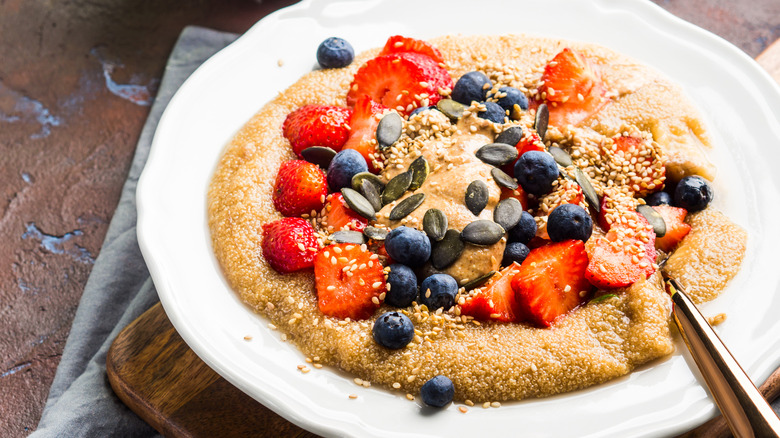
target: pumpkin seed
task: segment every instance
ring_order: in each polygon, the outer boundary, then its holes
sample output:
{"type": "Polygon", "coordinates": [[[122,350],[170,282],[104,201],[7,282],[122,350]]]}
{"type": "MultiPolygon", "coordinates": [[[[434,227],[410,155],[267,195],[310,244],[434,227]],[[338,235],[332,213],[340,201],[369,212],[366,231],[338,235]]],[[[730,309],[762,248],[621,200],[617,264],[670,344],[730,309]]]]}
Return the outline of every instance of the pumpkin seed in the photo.
{"type": "Polygon", "coordinates": [[[493,143],[482,146],[474,153],[481,161],[494,166],[501,166],[515,160],[518,156],[518,152],[516,148],[508,144],[498,143],[493,143]]]}
{"type": "Polygon", "coordinates": [[[519,186],[517,182],[514,178],[510,176],[502,170],[498,168],[492,168],[491,171],[491,175],[495,181],[499,186],[507,188],[511,190],[516,190],[519,186]]]}
{"type": "Polygon", "coordinates": [[[380,150],[381,149],[386,149],[394,144],[402,134],[403,120],[399,114],[394,112],[390,112],[381,118],[377,126],[376,135],[376,139],[380,150]]]}
{"type": "Polygon", "coordinates": [[[494,210],[493,217],[494,222],[502,226],[505,230],[509,230],[516,226],[520,219],[523,212],[522,204],[516,198],[507,198],[500,201],[494,210]]]}
{"type": "Polygon", "coordinates": [[[455,121],[462,117],[464,111],[466,107],[462,104],[451,99],[442,99],[437,103],[436,107],[450,119],[455,121]]]}
{"type": "Polygon", "coordinates": [[[366,237],[374,240],[381,241],[385,240],[389,232],[387,229],[370,226],[366,226],[363,231],[366,237]]]}
{"type": "Polygon", "coordinates": [[[340,190],[349,207],[361,216],[370,220],[376,220],[376,212],[369,201],[362,195],[358,192],[348,187],[345,187],[340,190]]]}
{"type": "Polygon", "coordinates": [[[663,237],[666,233],[667,229],[665,221],[661,215],[655,209],[648,205],[639,205],[636,209],[636,211],[646,218],[648,222],[652,225],[654,231],[657,237],[663,237]]]}
{"type": "Polygon", "coordinates": [[[330,240],[339,243],[344,243],[361,244],[365,243],[363,233],[357,231],[347,230],[341,230],[343,231],[338,231],[330,235],[330,240]]]}
{"type": "Polygon", "coordinates": [[[549,111],[547,105],[543,103],[537,109],[536,115],[535,117],[534,128],[541,139],[544,141],[548,125],[549,117],[549,111]]]}
{"type": "Polygon", "coordinates": [[[443,239],[447,230],[448,220],[445,213],[438,209],[432,208],[427,210],[423,218],[423,229],[432,241],[439,241],[443,239]]]}
{"type": "Polygon", "coordinates": [[[521,126],[513,126],[503,131],[493,140],[497,143],[502,143],[511,145],[515,145],[522,139],[523,135],[523,130],[521,126]]]}
{"type": "Polygon", "coordinates": [[[465,196],[465,204],[470,211],[476,216],[486,207],[489,197],[489,193],[487,185],[482,180],[476,180],[471,182],[467,188],[465,196]]]}
{"type": "Polygon", "coordinates": [[[567,167],[573,164],[571,157],[567,152],[560,148],[556,146],[552,146],[547,150],[553,157],[558,164],[564,167],[567,167]]]}
{"type": "Polygon", "coordinates": [[[360,172],[352,177],[351,183],[351,187],[355,190],[360,191],[361,182],[364,180],[368,180],[370,182],[376,187],[377,191],[381,193],[384,189],[385,185],[380,178],[376,175],[372,173],[368,172],[360,172]]]}
{"type": "Polygon", "coordinates": [[[396,205],[390,212],[388,218],[393,221],[402,219],[407,216],[419,207],[423,202],[425,198],[425,193],[417,193],[406,198],[396,205]]]}
{"type": "Polygon", "coordinates": [[[420,156],[411,163],[409,167],[408,171],[412,173],[412,179],[411,183],[408,188],[409,191],[413,191],[418,189],[422,186],[428,175],[430,171],[430,167],[426,159],[422,156],[420,156]]]}
{"type": "Polygon", "coordinates": [[[459,232],[450,228],[446,232],[442,240],[434,243],[431,256],[431,263],[435,269],[440,270],[449,266],[459,258],[465,247],[465,243],[461,240],[459,232]]]}
{"type": "Polygon", "coordinates": [[[327,170],[331,161],[336,154],[336,151],[329,147],[313,146],[300,151],[303,159],[311,163],[315,164],[324,169],[327,170]]]}
{"type": "Polygon", "coordinates": [[[486,220],[477,220],[470,223],[463,229],[460,236],[462,240],[478,245],[491,245],[499,241],[504,236],[505,232],[504,228],[500,225],[490,220],[486,220]]]}
{"type": "Polygon", "coordinates": [[[599,198],[597,193],[593,187],[587,175],[584,174],[581,169],[575,167],[575,181],[579,184],[583,191],[584,195],[591,207],[595,209],[598,212],[600,212],[600,203],[599,198]]]}
{"type": "Polygon", "coordinates": [[[589,301],[589,304],[594,304],[599,303],[605,301],[609,299],[618,297],[616,294],[612,293],[606,293],[608,294],[601,295],[597,297],[595,297],[589,301]]]}
{"type": "Polygon", "coordinates": [[[363,179],[361,183],[360,189],[358,190],[369,202],[376,212],[382,209],[382,205],[381,196],[375,185],[367,179],[363,179]]]}
{"type": "Polygon", "coordinates": [[[480,276],[475,279],[468,282],[462,286],[467,291],[474,289],[481,286],[487,282],[497,271],[491,271],[487,273],[480,276]]]}
{"type": "Polygon", "coordinates": [[[408,171],[398,175],[390,180],[385,187],[381,197],[383,205],[386,205],[401,197],[408,189],[412,181],[413,173],[408,171]]]}

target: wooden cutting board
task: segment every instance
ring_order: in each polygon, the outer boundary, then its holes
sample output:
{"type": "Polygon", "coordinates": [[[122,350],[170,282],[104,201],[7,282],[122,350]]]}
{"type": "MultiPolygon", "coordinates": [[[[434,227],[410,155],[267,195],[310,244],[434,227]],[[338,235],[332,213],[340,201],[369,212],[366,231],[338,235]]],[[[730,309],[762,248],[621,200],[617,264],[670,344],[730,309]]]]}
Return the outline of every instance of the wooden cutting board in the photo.
{"type": "MultiPolygon", "coordinates": [[[[114,341],[107,355],[107,372],[110,384],[121,400],[143,419],[167,437],[272,437],[312,437],[316,436],[292,424],[242,392],[217,374],[195,355],[173,328],[159,302],[125,328],[114,341]]],[[[718,417],[682,436],[687,437],[729,437],[730,433],[723,419],[718,417]]],[[[780,83],[780,41],[776,41],[756,59],[780,83]]],[[[766,399],[773,400],[780,395],[780,370],[778,368],[760,388],[766,399]]]]}

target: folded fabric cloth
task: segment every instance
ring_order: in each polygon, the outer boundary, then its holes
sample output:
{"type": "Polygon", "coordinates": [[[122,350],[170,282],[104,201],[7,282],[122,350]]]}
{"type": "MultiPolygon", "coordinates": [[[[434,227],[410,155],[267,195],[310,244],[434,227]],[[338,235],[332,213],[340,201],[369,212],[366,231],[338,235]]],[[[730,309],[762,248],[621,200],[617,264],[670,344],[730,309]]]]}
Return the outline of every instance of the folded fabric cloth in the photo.
{"type": "Polygon", "coordinates": [[[135,193],[138,179],[146,162],[158,121],[174,93],[193,71],[215,53],[235,40],[237,35],[196,27],[187,27],[181,34],[168,61],[160,87],[140,137],[128,176],[101,250],[86,285],[41,419],[32,437],[106,437],[110,436],[133,437],[160,436],[157,432],[126,407],[112,391],[106,376],[106,355],[112,342],[121,330],[159,300],[139,248],[136,233],[137,214],[135,193]]]}

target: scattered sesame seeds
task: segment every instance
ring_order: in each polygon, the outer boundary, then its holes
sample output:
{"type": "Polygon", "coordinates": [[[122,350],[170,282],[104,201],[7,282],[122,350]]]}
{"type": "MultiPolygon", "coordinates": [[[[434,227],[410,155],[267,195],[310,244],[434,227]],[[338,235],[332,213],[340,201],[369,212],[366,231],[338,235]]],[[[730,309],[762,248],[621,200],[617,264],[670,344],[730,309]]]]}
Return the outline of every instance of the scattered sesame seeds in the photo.
{"type": "Polygon", "coordinates": [[[250,335],[246,335],[242,338],[246,341],[250,341],[254,338],[250,335]]]}

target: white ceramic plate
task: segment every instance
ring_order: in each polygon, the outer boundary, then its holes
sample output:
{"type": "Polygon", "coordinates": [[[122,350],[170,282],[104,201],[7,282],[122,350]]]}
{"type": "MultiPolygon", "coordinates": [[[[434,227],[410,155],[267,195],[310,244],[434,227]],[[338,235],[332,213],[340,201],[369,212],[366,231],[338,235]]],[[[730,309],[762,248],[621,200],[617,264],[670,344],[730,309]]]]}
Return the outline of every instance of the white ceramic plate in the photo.
{"type": "Polygon", "coordinates": [[[597,43],[633,57],[660,70],[682,86],[703,113],[712,131],[716,147],[713,159],[719,167],[716,204],[750,232],[749,249],[742,271],[721,298],[702,307],[706,315],[726,311],[729,319],[717,329],[754,381],[762,382],[780,363],[780,273],[777,249],[780,245],[779,203],[780,123],[780,91],[768,75],[746,55],[720,38],[672,16],[648,1],[587,1],[576,0],[518,1],[377,0],[373,1],[307,1],[279,11],[259,22],[244,36],[209,60],[186,81],[168,106],[156,132],[151,154],[138,187],[138,239],[167,315],[189,346],[212,368],[243,391],[291,421],[314,432],[330,436],[658,436],[678,433],[700,424],[717,413],[682,343],[676,353],[624,377],[594,388],[540,400],[506,403],[499,409],[471,408],[465,416],[454,406],[432,414],[399,394],[377,388],[358,388],[347,375],[328,368],[302,374],[295,368],[305,360],[298,350],[266,327],[267,322],[242,305],[223,279],[210,247],[205,211],[207,184],[223,148],[236,131],[266,102],[314,67],[316,46],[326,37],[337,35],[351,41],[357,51],[382,45],[388,36],[398,34],[422,38],[451,33],[477,34],[528,33],[597,43]]]}

